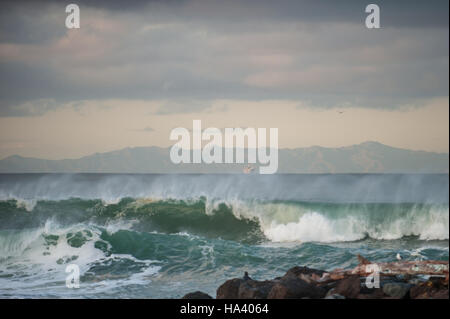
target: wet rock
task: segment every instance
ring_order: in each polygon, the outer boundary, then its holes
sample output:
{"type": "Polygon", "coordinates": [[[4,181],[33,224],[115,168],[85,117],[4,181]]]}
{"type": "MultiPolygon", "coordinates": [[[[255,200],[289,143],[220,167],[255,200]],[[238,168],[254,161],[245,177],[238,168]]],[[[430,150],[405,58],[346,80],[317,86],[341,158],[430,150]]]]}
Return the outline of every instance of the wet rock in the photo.
{"type": "Polygon", "coordinates": [[[240,284],[244,282],[244,280],[239,278],[235,278],[227,281],[223,284],[217,289],[216,298],[219,299],[237,299],[238,297],[240,284]]]}
{"type": "Polygon", "coordinates": [[[330,299],[394,299],[419,298],[448,299],[448,274],[444,277],[435,276],[426,280],[421,277],[404,274],[394,276],[380,275],[381,288],[370,288],[363,283],[367,278],[356,271],[348,272],[339,269],[335,271],[335,275],[319,270],[306,267],[293,267],[287,271],[285,275],[272,280],[260,281],[252,280],[246,272],[243,278],[237,278],[227,281],[217,289],[217,299],[290,299],[317,299],[321,298],[330,299]]]}
{"type": "Polygon", "coordinates": [[[431,282],[432,286],[437,289],[448,289],[448,280],[442,277],[430,277],[428,281],[431,282]]]}
{"type": "Polygon", "coordinates": [[[307,275],[311,275],[314,274],[319,276],[320,277],[322,276],[325,271],[315,269],[311,268],[305,267],[296,266],[288,270],[284,276],[285,277],[295,276],[296,277],[300,277],[301,274],[307,275]]]}
{"type": "MultiPolygon", "coordinates": [[[[367,287],[368,286],[364,283],[363,283],[360,288],[360,292],[356,298],[359,299],[378,299],[387,297],[388,296],[383,293],[383,288],[374,288],[376,287],[371,288],[367,287]]],[[[382,287],[387,283],[381,283],[380,286],[382,287]]],[[[365,282],[366,278],[364,276],[363,278],[363,282],[365,282]]]]}
{"type": "Polygon", "coordinates": [[[442,289],[444,290],[440,290],[432,292],[430,297],[432,298],[430,299],[449,299],[449,290],[447,289],[442,289]]]}
{"type": "Polygon", "coordinates": [[[364,283],[361,287],[360,292],[356,298],[357,299],[379,299],[389,297],[383,293],[383,289],[381,288],[368,288],[364,283]]]}
{"type": "Polygon", "coordinates": [[[188,293],[181,298],[183,299],[213,299],[212,297],[207,294],[200,291],[196,291],[194,292],[188,293]]]}
{"type": "Polygon", "coordinates": [[[339,294],[330,294],[332,295],[328,295],[323,299],[346,299],[345,297],[339,294]]]}
{"type": "Polygon", "coordinates": [[[326,295],[326,290],[322,288],[315,286],[293,276],[290,276],[279,281],[274,284],[268,295],[268,299],[299,299],[307,297],[312,298],[322,298],[326,295]]]}
{"type": "Polygon", "coordinates": [[[402,283],[388,283],[384,285],[382,289],[384,294],[388,296],[400,299],[407,297],[409,293],[411,286],[410,284],[402,283]]]}
{"type": "Polygon", "coordinates": [[[238,291],[238,299],[266,299],[269,293],[274,285],[274,281],[260,281],[250,280],[246,280],[240,284],[238,291]]]}
{"type": "Polygon", "coordinates": [[[360,292],[361,287],[360,278],[358,275],[353,275],[338,281],[338,282],[335,288],[334,288],[336,293],[346,297],[347,298],[356,298],[360,292]]]}
{"type": "Polygon", "coordinates": [[[410,297],[413,299],[449,299],[448,287],[446,283],[444,278],[431,277],[429,280],[418,285],[411,287],[410,292],[410,297]]]}
{"type": "Polygon", "coordinates": [[[426,287],[420,286],[416,286],[418,287],[412,287],[410,291],[411,298],[414,299],[449,299],[449,294],[448,289],[444,290],[433,290],[426,287]]]}

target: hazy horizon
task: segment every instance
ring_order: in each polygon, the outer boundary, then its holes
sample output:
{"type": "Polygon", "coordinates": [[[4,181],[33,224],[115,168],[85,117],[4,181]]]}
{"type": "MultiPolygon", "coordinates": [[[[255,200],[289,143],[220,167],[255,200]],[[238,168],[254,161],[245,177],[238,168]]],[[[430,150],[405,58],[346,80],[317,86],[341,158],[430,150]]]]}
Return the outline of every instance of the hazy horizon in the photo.
{"type": "MultiPolygon", "coordinates": [[[[375,141],[366,141],[357,144],[345,145],[337,147],[326,147],[318,145],[314,145],[303,147],[288,147],[284,148],[280,147],[277,149],[282,150],[287,150],[306,149],[313,148],[336,149],[341,149],[350,148],[356,146],[371,144],[380,144],[387,147],[396,149],[409,151],[416,152],[420,152],[433,153],[443,155],[448,155],[450,152],[432,152],[418,149],[418,150],[413,149],[399,148],[394,147],[390,145],[385,144],[375,141]]],[[[153,145],[142,146],[126,147],[118,149],[113,149],[102,152],[95,152],[81,156],[76,157],[54,158],[48,158],[28,156],[24,156],[17,154],[12,154],[5,157],[0,158],[0,160],[6,159],[15,156],[19,156],[25,158],[31,158],[47,160],[64,160],[79,159],[97,154],[111,153],[128,149],[145,148],[149,148],[154,147],[164,149],[169,149],[173,146],[162,147],[153,145]]],[[[248,150],[247,146],[243,149],[248,150]]]]}

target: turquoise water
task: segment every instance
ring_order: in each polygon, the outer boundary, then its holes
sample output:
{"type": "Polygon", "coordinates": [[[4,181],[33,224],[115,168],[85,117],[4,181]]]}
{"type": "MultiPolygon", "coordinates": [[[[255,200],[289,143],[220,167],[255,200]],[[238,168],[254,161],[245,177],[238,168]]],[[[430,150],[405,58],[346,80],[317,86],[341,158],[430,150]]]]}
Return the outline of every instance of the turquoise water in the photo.
{"type": "Polygon", "coordinates": [[[127,298],[176,298],[196,289],[214,295],[218,286],[231,277],[241,277],[246,270],[254,279],[268,279],[284,274],[291,266],[302,265],[326,270],[355,267],[357,253],[373,261],[393,261],[398,252],[406,260],[448,259],[449,236],[448,175],[213,175],[131,175],[109,174],[0,174],[0,297],[127,298]],[[65,284],[67,264],[78,264],[81,276],[79,289],[68,289],[65,284]]]}

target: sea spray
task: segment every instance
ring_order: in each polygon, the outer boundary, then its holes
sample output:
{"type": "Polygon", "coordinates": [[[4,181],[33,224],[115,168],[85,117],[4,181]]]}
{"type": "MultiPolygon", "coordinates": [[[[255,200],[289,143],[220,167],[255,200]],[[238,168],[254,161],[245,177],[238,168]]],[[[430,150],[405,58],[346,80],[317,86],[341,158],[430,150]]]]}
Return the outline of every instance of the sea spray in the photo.
{"type": "Polygon", "coordinates": [[[255,176],[190,175],[31,174],[27,175],[0,175],[0,297],[77,297],[81,294],[90,298],[110,297],[167,298],[180,297],[189,291],[201,290],[213,295],[217,287],[227,279],[240,276],[250,269],[252,278],[263,280],[281,275],[295,264],[321,269],[348,268],[356,265],[356,253],[378,262],[394,261],[399,252],[404,260],[448,260],[449,217],[448,202],[448,175],[289,175],[255,176]],[[65,284],[65,269],[70,263],[80,267],[80,289],[68,289],[65,284]]]}

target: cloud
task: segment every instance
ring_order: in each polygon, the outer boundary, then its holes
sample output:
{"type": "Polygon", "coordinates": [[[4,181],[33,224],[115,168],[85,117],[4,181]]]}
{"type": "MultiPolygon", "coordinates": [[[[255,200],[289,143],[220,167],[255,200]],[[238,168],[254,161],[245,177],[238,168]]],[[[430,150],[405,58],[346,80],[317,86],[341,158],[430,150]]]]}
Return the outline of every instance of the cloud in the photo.
{"type": "Polygon", "coordinates": [[[211,101],[200,100],[184,99],[177,99],[172,101],[168,101],[158,108],[154,114],[159,115],[164,115],[178,113],[192,113],[202,111],[211,107],[211,101]]]}
{"type": "Polygon", "coordinates": [[[133,131],[144,132],[153,132],[156,130],[152,128],[153,127],[148,126],[141,129],[137,129],[133,131]]]}
{"type": "Polygon", "coordinates": [[[39,116],[57,108],[57,104],[54,99],[37,99],[39,100],[27,101],[20,104],[13,105],[9,105],[6,107],[0,109],[0,116],[39,116]]]}
{"type": "Polygon", "coordinates": [[[369,31],[364,25],[364,5],[359,1],[285,1],[275,3],[271,1],[187,1],[135,1],[125,4],[119,1],[79,2],[81,10],[81,29],[68,31],[63,24],[65,17],[64,6],[57,1],[25,2],[8,2],[0,17],[0,116],[27,116],[41,114],[70,101],[112,99],[168,100],[156,114],[188,113],[208,110],[212,99],[240,99],[255,100],[278,99],[309,101],[311,107],[334,107],[342,104],[373,108],[396,108],[425,99],[448,95],[448,1],[438,1],[431,4],[421,1],[380,1],[382,29],[369,31]]]}

